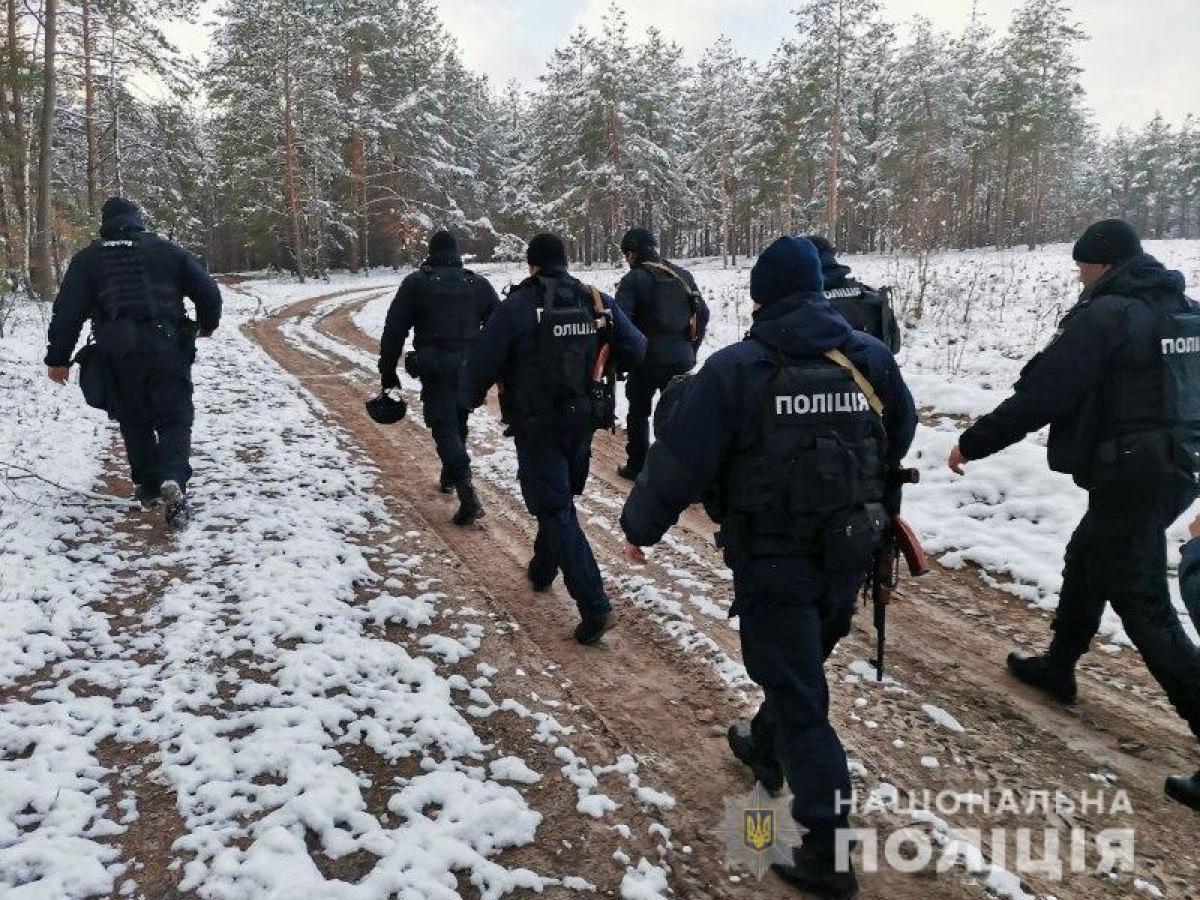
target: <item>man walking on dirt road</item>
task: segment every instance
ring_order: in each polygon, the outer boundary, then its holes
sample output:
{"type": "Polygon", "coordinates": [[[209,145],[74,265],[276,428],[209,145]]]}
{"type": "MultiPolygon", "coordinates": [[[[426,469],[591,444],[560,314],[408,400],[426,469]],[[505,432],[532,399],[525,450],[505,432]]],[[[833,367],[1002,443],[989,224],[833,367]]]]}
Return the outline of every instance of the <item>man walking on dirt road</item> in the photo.
{"type": "Polygon", "coordinates": [[[468,347],[478,338],[481,329],[500,303],[491,282],[464,267],[454,235],[442,229],[431,236],[428,255],[422,265],[404,279],[389,309],[381,341],[378,367],[384,392],[399,386],[397,368],[410,330],[414,331],[414,350],[405,362],[407,371],[422,382],[421,397],[425,422],[431,433],[442,465],[439,488],[443,493],[456,492],[460,505],[452,520],[463,527],[485,515],[472,483],[469,457],[466,445],[468,411],[458,403],[459,380],[468,347]]]}
{"type": "MultiPolygon", "coordinates": [[[[1010,398],[963,433],[948,463],[960,475],[965,463],[986,458],[1049,424],[1048,463],[1053,470],[1070,474],[1088,493],[1088,509],[1067,546],[1061,591],[1049,650],[1037,657],[1011,653],[1007,665],[1016,678],[1067,704],[1077,697],[1076,666],[1097,633],[1105,607],[1111,604],[1150,670],[1195,735],[1200,739],[1200,651],[1185,634],[1168,590],[1166,530],[1200,494],[1200,308],[1184,295],[1184,278],[1144,252],[1136,231],[1123,220],[1106,220],[1091,225],[1073,247],[1083,291],[1078,303],[1065,315],[1052,342],[1024,368],[1010,398]]],[[[1200,810],[1200,775],[1168,779],[1166,791],[1175,799],[1200,810]]]]}
{"type": "Polygon", "coordinates": [[[858,890],[853,869],[839,871],[835,862],[836,832],[847,826],[847,815],[837,801],[850,799],[851,784],[844,749],[831,723],[824,662],[850,628],[858,594],[883,536],[888,514],[899,512],[899,490],[888,487],[887,470],[898,465],[912,441],[917,420],[913,401],[890,351],[874,337],[854,331],[824,296],[818,250],[806,239],[784,236],[762,252],[750,275],[754,323],[746,339],[713,354],[693,379],[672,389],[671,405],[621,516],[630,562],[645,563],[644,547],[655,545],[689,505],[701,498],[720,525],[718,542],[734,575],[733,615],[739,616],[743,659],[749,676],[764,689],[765,701],[751,723],[729,729],[730,749],[772,793],[786,780],[794,795],[793,815],[807,833],[791,864],[772,867],[787,881],[821,897],[848,898],[858,890]]]}
{"type": "Polygon", "coordinates": [[[655,237],[647,228],[636,227],[628,230],[622,239],[621,248],[630,269],[617,286],[615,299],[636,327],[647,337],[647,349],[643,363],[630,371],[626,385],[629,407],[626,420],[627,442],[627,462],[617,470],[620,476],[633,481],[641,470],[650,444],[650,419],[655,395],[663,390],[672,378],[692,370],[709,322],[709,310],[690,272],[660,257],[655,237]]]}
{"type": "Polygon", "coordinates": [[[466,409],[481,406],[491,385],[499,383],[502,414],[516,445],[520,488],[528,510],[537,519],[538,530],[527,574],[535,591],[547,591],[561,570],[568,591],[577,604],[581,620],[573,635],[580,644],[595,644],[615,621],[593,552],[578,521],[573,499],[582,493],[589,473],[592,439],[596,428],[612,426],[614,411],[611,380],[604,381],[605,359],[613,356],[611,365],[636,366],[645,352],[645,339],[610,298],[568,274],[565,245],[555,234],[539,234],[532,239],[526,252],[530,275],[509,293],[469,351],[459,398],[466,409]]]}
{"type": "Polygon", "coordinates": [[[185,491],[192,473],[189,461],[194,414],[191,369],[196,354],[195,337],[209,337],[219,325],[222,303],[219,287],[196,258],[182,247],[146,230],[140,209],[130,200],[112,197],[103,205],[100,238],[74,254],[53,305],[45,360],[50,378],[61,384],[67,382],[73,351],[85,321],[91,320],[95,348],[80,378],[103,383],[104,407],[119,423],[138,500],[146,509],[164,501],[167,526],[182,529],[191,518],[185,491]],[[195,304],[197,322],[187,317],[183,301],[186,296],[195,304]]]}

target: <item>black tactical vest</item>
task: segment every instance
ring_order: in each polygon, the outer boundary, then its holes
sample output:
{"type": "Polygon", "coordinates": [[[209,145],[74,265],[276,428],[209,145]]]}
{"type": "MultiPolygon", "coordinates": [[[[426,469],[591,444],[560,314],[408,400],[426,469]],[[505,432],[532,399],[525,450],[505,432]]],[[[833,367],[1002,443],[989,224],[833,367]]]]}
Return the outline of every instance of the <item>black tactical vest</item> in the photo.
{"type": "Polygon", "coordinates": [[[736,556],[752,557],[799,555],[819,555],[829,569],[851,570],[866,566],[884,529],[885,458],[886,436],[881,420],[850,370],[827,359],[796,359],[771,351],[775,369],[758,404],[758,411],[740,436],[725,469],[720,488],[721,545],[736,556]]]}
{"type": "Polygon", "coordinates": [[[542,292],[537,308],[537,326],[534,343],[535,353],[519,357],[504,392],[512,397],[512,408],[519,425],[545,427],[592,423],[591,394],[593,375],[601,344],[595,321],[594,299],[586,286],[570,276],[555,278],[537,276],[535,284],[542,292]]]}
{"type": "Polygon", "coordinates": [[[414,323],[415,341],[422,345],[428,345],[450,352],[460,352],[479,335],[480,328],[480,314],[476,298],[478,275],[459,267],[438,267],[426,266],[421,269],[422,300],[414,323]]]}
{"type": "Polygon", "coordinates": [[[1200,483],[1200,307],[1186,297],[1142,298],[1157,316],[1152,363],[1144,367],[1116,371],[1105,377],[1090,404],[1094,406],[1095,428],[1091,481],[1101,481],[1113,476],[1151,478],[1157,473],[1147,467],[1157,461],[1163,472],[1175,472],[1200,483]],[[1139,450],[1138,471],[1121,471],[1123,465],[1130,469],[1139,450]]]}
{"type": "Polygon", "coordinates": [[[93,245],[98,250],[100,279],[97,302],[103,320],[112,321],[124,320],[145,321],[162,317],[163,311],[158,308],[157,296],[151,284],[147,269],[143,233],[133,233],[122,238],[97,240],[93,245]]]}

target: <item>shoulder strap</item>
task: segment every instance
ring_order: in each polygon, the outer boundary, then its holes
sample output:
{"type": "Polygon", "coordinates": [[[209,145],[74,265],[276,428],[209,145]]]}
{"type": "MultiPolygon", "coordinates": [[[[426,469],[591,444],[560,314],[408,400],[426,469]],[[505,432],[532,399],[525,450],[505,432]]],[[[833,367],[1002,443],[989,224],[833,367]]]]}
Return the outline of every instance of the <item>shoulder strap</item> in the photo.
{"type": "Polygon", "coordinates": [[[642,266],[663,272],[677,281],[682,284],[689,294],[693,294],[694,292],[691,286],[673,269],[669,266],[660,262],[652,261],[646,261],[641,263],[642,266]]]}
{"type": "Polygon", "coordinates": [[[870,406],[877,416],[883,417],[884,405],[870,382],[845,354],[836,349],[832,349],[823,354],[826,358],[848,372],[867,399],[870,406]]]}
{"type": "Polygon", "coordinates": [[[602,296],[598,289],[594,286],[588,284],[586,287],[592,297],[593,309],[597,316],[603,316],[605,313],[605,309],[602,296]]]}

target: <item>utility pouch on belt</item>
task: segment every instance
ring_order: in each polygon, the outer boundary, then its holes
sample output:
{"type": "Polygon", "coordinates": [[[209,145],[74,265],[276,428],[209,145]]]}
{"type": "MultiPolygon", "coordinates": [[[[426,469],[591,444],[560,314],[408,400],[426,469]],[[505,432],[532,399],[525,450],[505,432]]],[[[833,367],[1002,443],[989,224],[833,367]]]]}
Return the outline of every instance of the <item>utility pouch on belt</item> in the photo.
{"type": "Polygon", "coordinates": [[[96,343],[91,340],[77,352],[73,362],[79,369],[80,385],[86,405],[107,412],[111,418],[116,419],[116,393],[111,370],[108,362],[96,343]]]}
{"type": "Polygon", "coordinates": [[[420,367],[416,351],[410,351],[404,355],[404,368],[406,373],[412,377],[419,379],[421,375],[420,367]]]}
{"type": "Polygon", "coordinates": [[[832,572],[857,572],[865,569],[880,546],[888,525],[888,517],[882,504],[872,503],[841,516],[836,516],[828,522],[822,531],[822,558],[826,569],[832,572]]]}
{"type": "Polygon", "coordinates": [[[197,354],[197,340],[199,332],[199,326],[195,321],[186,318],[176,323],[178,345],[183,352],[189,365],[194,364],[197,354]]]}
{"type": "Polygon", "coordinates": [[[405,362],[406,371],[414,377],[425,380],[452,381],[457,379],[462,368],[466,355],[464,351],[449,351],[434,347],[423,346],[419,349],[406,355],[405,362]]]}

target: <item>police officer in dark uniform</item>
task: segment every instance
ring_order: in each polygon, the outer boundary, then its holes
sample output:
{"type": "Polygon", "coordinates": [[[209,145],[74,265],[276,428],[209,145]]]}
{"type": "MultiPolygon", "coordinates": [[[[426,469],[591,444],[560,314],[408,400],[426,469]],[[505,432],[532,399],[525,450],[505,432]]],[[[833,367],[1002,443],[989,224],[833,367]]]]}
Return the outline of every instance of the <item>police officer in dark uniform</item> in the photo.
{"type": "Polygon", "coordinates": [[[641,469],[650,443],[650,420],[654,398],[675,376],[691,371],[709,322],[709,310],[690,272],[659,257],[655,236],[645,228],[638,227],[627,230],[620,245],[630,269],[617,286],[616,301],[637,328],[647,337],[647,350],[643,363],[629,373],[626,389],[629,406],[626,423],[627,437],[627,462],[617,470],[622,477],[633,480],[641,469]]]}
{"type": "Polygon", "coordinates": [[[192,473],[189,463],[193,418],[191,367],[195,358],[195,338],[210,336],[219,325],[222,303],[219,288],[195,256],[180,246],[146,230],[140,209],[128,199],[111,198],[102,206],[101,238],[74,254],[53,306],[45,362],[54,381],[67,382],[72,354],[85,321],[91,319],[98,360],[109,386],[108,412],[119,421],[138,501],[148,508],[163,500],[168,526],[185,527],[190,517],[185,490],[192,473]],[[188,319],[183,302],[185,296],[194,303],[197,321],[188,319]]]}
{"type": "Polygon", "coordinates": [[[851,276],[851,268],[838,261],[835,247],[825,238],[818,235],[811,235],[807,238],[817,247],[821,260],[826,297],[855,329],[870,334],[880,340],[894,353],[898,353],[901,346],[901,334],[888,294],[864,284],[851,276]]]}
{"type": "MultiPolygon", "coordinates": [[[[1073,249],[1084,289],[1078,303],[1066,314],[1053,341],[1024,368],[1011,397],[964,432],[950,458],[951,469],[961,474],[964,463],[986,458],[1049,424],[1048,461],[1051,468],[1071,475],[1088,493],[1088,510],[1066,548],[1063,581],[1049,651],[1037,656],[1009,655],[1008,666],[1017,678],[1068,704],[1077,696],[1075,667],[1098,631],[1105,606],[1111,604],[1149,668],[1194,734],[1200,739],[1200,651],[1186,636],[1168,593],[1166,531],[1197,497],[1200,486],[1200,309],[1184,295],[1184,277],[1143,252],[1138,233],[1123,220],[1105,220],[1088,227],[1073,249]]],[[[1172,779],[1167,792],[1195,806],[1200,795],[1200,776],[1172,779]]]]}
{"type": "Polygon", "coordinates": [[[836,798],[849,799],[850,781],[844,750],[830,721],[824,663],[839,640],[849,632],[858,594],[880,543],[888,514],[899,509],[899,492],[885,476],[905,455],[916,429],[915,405],[891,353],[876,339],[853,330],[824,297],[817,249],[804,238],[782,237],[764,251],[752,269],[750,287],[755,319],[747,338],[713,354],[692,380],[671,389],[670,406],[621,516],[630,562],[645,562],[643,548],[656,544],[688,505],[701,499],[720,525],[718,541],[735,578],[732,614],[739,616],[743,658],[749,675],[764,689],[765,701],[752,723],[729,729],[730,750],[773,792],[786,780],[794,795],[793,815],[808,832],[790,864],[774,866],[781,876],[805,890],[826,897],[849,897],[858,889],[853,869],[839,871],[835,864],[835,832],[848,824],[836,798]]]}
{"type": "Polygon", "coordinates": [[[616,365],[637,365],[644,352],[645,341],[617,304],[568,274],[565,246],[555,234],[539,234],[531,240],[527,252],[530,275],[509,293],[469,351],[460,395],[464,406],[473,408],[482,404],[491,385],[499,383],[502,415],[516,444],[519,483],[528,511],[537,518],[538,530],[527,574],[535,591],[547,591],[560,571],[582,618],[573,635],[581,644],[595,644],[612,625],[614,618],[592,550],[578,522],[573,498],[582,493],[588,475],[593,434],[598,426],[612,424],[612,393],[596,394],[596,374],[607,350],[616,365]]]}
{"type": "Polygon", "coordinates": [[[417,270],[404,279],[389,309],[381,342],[378,367],[384,392],[399,386],[397,369],[410,329],[414,332],[414,352],[409,355],[405,368],[422,382],[421,397],[425,421],[431,432],[442,467],[439,486],[443,493],[457,492],[460,505],[452,520],[463,527],[485,515],[473,486],[466,443],[469,410],[458,404],[459,379],[467,350],[479,335],[481,328],[498,306],[499,298],[488,280],[464,267],[453,234],[443,229],[431,235],[428,256],[417,270]]]}

